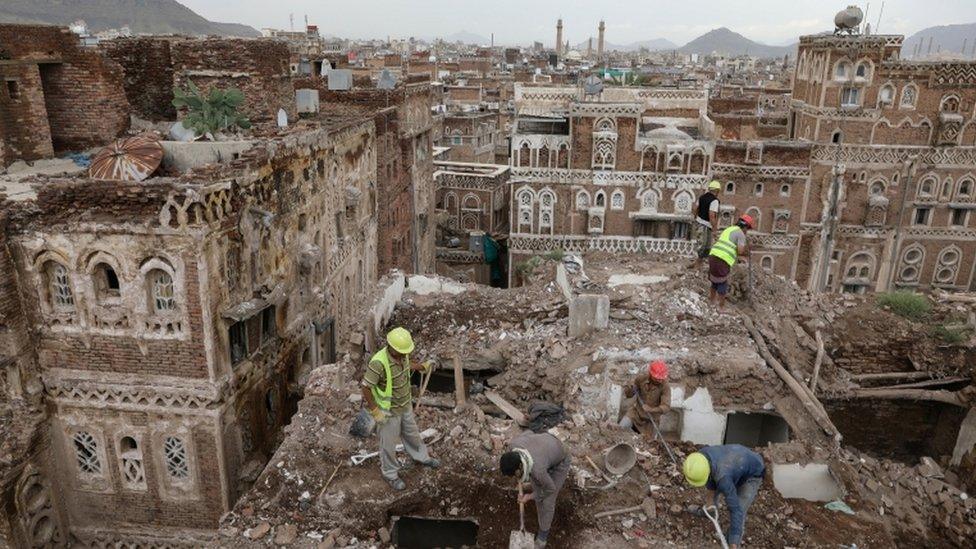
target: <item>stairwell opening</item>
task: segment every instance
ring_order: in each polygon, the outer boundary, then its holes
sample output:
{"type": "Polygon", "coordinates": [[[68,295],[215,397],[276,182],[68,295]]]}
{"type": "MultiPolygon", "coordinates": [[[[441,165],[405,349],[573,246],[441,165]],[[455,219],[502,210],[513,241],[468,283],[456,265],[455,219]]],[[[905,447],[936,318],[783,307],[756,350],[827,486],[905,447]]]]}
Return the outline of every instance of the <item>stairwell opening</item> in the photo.
{"type": "Polygon", "coordinates": [[[764,412],[730,412],[726,418],[726,427],[724,437],[724,444],[739,444],[749,447],[762,447],[772,443],[784,443],[790,440],[790,430],[786,421],[778,415],[764,412]]]}
{"type": "Polygon", "coordinates": [[[479,525],[474,519],[455,519],[433,518],[413,516],[393,517],[393,523],[391,535],[393,544],[399,549],[423,549],[476,547],[478,543],[478,537],[479,525]]]}

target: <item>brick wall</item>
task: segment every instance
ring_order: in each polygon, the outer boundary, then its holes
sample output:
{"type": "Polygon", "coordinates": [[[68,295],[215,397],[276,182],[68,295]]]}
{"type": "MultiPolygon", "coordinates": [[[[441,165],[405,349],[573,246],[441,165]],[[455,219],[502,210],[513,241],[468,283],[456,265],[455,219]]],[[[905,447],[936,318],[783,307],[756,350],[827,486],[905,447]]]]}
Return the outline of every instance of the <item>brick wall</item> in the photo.
{"type": "Polygon", "coordinates": [[[77,150],[106,144],[128,128],[130,108],[124,92],[121,66],[93,51],[82,49],[75,34],[63,27],[20,25],[0,25],[0,41],[9,59],[20,60],[35,60],[41,63],[39,71],[53,146],[56,151],[77,150]]]}
{"type": "Polygon", "coordinates": [[[171,54],[171,43],[183,39],[170,37],[126,37],[102,42],[98,45],[106,55],[124,68],[124,83],[126,95],[135,114],[145,119],[153,121],[176,119],[176,111],[172,104],[173,96],[174,75],[171,54]]]}
{"type": "Polygon", "coordinates": [[[223,88],[236,87],[244,93],[245,101],[242,111],[254,122],[276,121],[278,110],[283,108],[288,114],[289,120],[297,118],[297,107],[290,77],[289,61],[290,55],[287,44],[276,40],[214,39],[190,40],[174,43],[171,47],[175,83],[178,87],[186,88],[188,79],[205,91],[213,87],[223,88]]]}
{"type": "Polygon", "coordinates": [[[40,75],[37,64],[26,63],[19,65],[0,65],[0,125],[0,166],[5,166],[17,160],[29,161],[53,156],[54,152],[40,75]]]}

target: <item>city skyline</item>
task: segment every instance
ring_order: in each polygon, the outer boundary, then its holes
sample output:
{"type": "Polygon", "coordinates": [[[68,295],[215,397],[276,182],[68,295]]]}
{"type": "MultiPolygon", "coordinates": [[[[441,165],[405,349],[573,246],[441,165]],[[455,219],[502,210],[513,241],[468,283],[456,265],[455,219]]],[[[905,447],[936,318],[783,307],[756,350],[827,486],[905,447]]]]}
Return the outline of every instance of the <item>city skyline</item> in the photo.
{"type": "MultiPolygon", "coordinates": [[[[731,3],[718,0],[690,0],[680,12],[668,8],[669,4],[660,1],[644,2],[617,0],[595,5],[567,6],[563,3],[546,0],[526,4],[507,0],[498,0],[493,10],[483,10],[480,3],[425,0],[407,3],[376,0],[329,6],[309,0],[292,0],[282,3],[278,12],[270,14],[265,3],[254,0],[242,0],[231,5],[213,0],[181,0],[188,7],[213,21],[243,23],[258,28],[289,28],[291,15],[297,28],[304,24],[305,15],[324,34],[354,39],[396,37],[436,38],[465,31],[488,38],[494,33],[496,44],[528,44],[538,40],[548,45],[553,41],[556,18],[564,21],[564,39],[574,45],[596,35],[597,24],[602,19],[606,21],[608,43],[625,44],[659,38],[667,39],[679,46],[713,29],[726,27],[753,40],[770,45],[794,44],[799,36],[833,30],[833,14],[847,6],[847,2],[830,3],[807,1],[789,3],[761,0],[750,4],[751,10],[746,11],[731,3]],[[689,21],[688,14],[708,14],[707,18],[689,21]],[[522,15],[513,18],[516,9],[522,15]]],[[[880,32],[910,35],[927,27],[976,21],[976,3],[953,0],[945,0],[922,3],[917,0],[887,0],[881,14],[881,2],[857,4],[866,12],[866,20],[880,32]]]]}

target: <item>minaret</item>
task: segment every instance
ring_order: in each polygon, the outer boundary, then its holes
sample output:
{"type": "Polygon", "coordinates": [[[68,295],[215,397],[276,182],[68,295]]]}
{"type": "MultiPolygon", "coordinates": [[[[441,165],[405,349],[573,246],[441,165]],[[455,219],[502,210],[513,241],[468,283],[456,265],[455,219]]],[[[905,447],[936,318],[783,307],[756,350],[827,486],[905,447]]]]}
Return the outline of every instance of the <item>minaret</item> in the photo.
{"type": "Polygon", "coordinates": [[[604,53],[604,49],[605,23],[602,19],[599,24],[598,31],[598,41],[597,58],[599,62],[603,62],[604,53]]]}
{"type": "Polygon", "coordinates": [[[555,47],[557,55],[562,55],[562,50],[563,44],[562,40],[563,24],[561,17],[557,22],[556,33],[556,45],[555,47]]]}
{"type": "Polygon", "coordinates": [[[586,55],[587,59],[592,59],[593,39],[591,35],[588,40],[587,53],[586,55]]]}

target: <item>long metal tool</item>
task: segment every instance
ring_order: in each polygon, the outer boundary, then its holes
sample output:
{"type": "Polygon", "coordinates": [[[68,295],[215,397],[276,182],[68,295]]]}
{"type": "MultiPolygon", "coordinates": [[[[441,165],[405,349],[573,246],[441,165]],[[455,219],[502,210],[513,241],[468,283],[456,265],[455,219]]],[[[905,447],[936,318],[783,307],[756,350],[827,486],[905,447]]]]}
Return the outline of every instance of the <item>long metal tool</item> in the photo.
{"type": "Polygon", "coordinates": [[[729,549],[728,544],[718,520],[718,508],[714,505],[709,506],[703,506],[702,511],[705,515],[713,524],[720,541],[723,549],[729,549]]]}
{"type": "Polygon", "coordinates": [[[523,493],[522,480],[520,476],[517,480],[518,486],[518,500],[520,516],[520,530],[514,530],[510,532],[509,549],[532,549],[535,545],[535,535],[525,531],[524,522],[524,502],[522,501],[523,493]]]}
{"type": "MultiPolygon", "coordinates": [[[[655,438],[661,441],[664,446],[665,447],[670,459],[675,466],[678,466],[677,461],[669,445],[665,440],[651,414],[649,412],[647,416],[655,430],[655,438]]],[[[640,396],[639,391],[635,391],[635,395],[638,405],[643,409],[644,404],[640,396]]]]}

